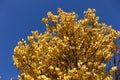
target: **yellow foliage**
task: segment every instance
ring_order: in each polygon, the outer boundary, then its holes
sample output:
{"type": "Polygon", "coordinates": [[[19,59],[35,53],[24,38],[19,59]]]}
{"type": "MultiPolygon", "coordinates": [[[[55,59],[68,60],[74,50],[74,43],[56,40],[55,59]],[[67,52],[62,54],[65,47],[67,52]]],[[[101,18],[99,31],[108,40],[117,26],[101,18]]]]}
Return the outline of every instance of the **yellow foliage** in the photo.
{"type": "Polygon", "coordinates": [[[18,42],[18,46],[15,47],[13,56],[14,64],[21,72],[21,75],[17,76],[19,80],[112,80],[112,76],[114,73],[117,67],[113,67],[109,72],[106,72],[105,67],[106,69],[106,62],[110,60],[110,58],[114,55],[114,51],[117,49],[117,45],[113,41],[117,39],[116,38],[120,37],[120,32],[115,30],[110,26],[108,26],[104,23],[99,23],[99,17],[95,17],[95,9],[92,9],[88,8],[88,10],[84,12],[84,16],[85,15],[83,20],[77,20],[77,14],[74,13],[76,12],[64,12],[62,9],[58,8],[58,15],[54,15],[52,12],[48,12],[48,18],[43,18],[42,21],[46,26],[47,31],[43,34],[39,34],[39,32],[37,31],[32,31],[32,35],[28,37],[28,43],[23,39],[24,40],[18,42]],[[53,22],[55,24],[50,24],[49,22],[53,22]]]}

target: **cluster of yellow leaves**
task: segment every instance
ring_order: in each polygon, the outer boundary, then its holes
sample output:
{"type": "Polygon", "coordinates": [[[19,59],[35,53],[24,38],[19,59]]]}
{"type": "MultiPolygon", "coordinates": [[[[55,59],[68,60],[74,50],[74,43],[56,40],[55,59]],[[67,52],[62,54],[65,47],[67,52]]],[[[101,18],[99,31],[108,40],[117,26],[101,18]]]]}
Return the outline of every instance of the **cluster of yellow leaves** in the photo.
{"type": "Polygon", "coordinates": [[[116,67],[116,66],[112,67],[110,71],[106,73],[105,67],[106,69],[106,62],[110,60],[110,58],[114,55],[114,51],[117,49],[117,45],[113,41],[120,36],[120,32],[119,32],[115,30],[110,26],[108,26],[104,23],[100,23],[98,22],[99,18],[95,16],[95,9],[92,9],[88,8],[88,9],[84,14],[85,16],[83,20],[77,20],[77,16],[78,17],[75,13],[76,12],[65,12],[61,9],[59,7],[58,11],[58,15],[54,15],[52,12],[48,12],[48,18],[43,18],[42,21],[46,26],[47,31],[43,34],[39,34],[39,32],[37,31],[33,31],[31,36],[28,36],[28,43],[24,40],[18,42],[18,46],[15,47],[13,56],[14,64],[21,72],[21,75],[17,77],[20,80],[112,80],[112,76],[117,68],[116,67]]]}

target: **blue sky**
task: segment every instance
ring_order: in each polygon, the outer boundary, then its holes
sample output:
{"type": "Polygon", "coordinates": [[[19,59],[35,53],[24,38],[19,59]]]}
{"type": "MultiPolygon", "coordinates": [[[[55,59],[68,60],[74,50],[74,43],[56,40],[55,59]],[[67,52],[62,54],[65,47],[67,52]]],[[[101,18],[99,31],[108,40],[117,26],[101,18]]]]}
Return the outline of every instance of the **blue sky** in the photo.
{"type": "Polygon", "coordinates": [[[44,16],[45,18],[48,11],[52,11],[53,13],[57,14],[57,8],[61,8],[65,11],[72,11],[76,12],[79,16],[79,20],[83,18],[83,11],[86,10],[88,9],[86,8],[95,8],[97,12],[96,11],[96,15],[100,16],[100,22],[105,22],[109,25],[113,25],[113,28],[117,30],[120,30],[120,0],[0,0],[0,74],[2,77],[2,79],[0,80],[8,80],[12,77],[14,77],[15,80],[17,80],[17,76],[19,73],[16,68],[17,67],[13,66],[13,62],[12,57],[14,48],[17,44],[17,42],[23,38],[26,40],[28,35],[31,35],[31,31],[35,30],[39,30],[40,33],[43,33],[45,30],[45,25],[41,23],[41,20],[44,16]]]}

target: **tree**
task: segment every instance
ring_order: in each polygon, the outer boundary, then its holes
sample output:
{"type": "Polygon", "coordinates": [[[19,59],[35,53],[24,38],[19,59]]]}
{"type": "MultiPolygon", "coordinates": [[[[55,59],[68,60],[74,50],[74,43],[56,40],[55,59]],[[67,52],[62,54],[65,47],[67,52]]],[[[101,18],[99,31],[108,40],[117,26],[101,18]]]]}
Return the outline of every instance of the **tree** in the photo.
{"type": "Polygon", "coordinates": [[[42,21],[46,26],[46,32],[43,34],[39,34],[39,32],[37,31],[33,31],[31,36],[28,36],[28,43],[24,40],[18,42],[18,46],[15,47],[13,56],[14,64],[18,69],[22,73],[18,77],[19,80],[112,80],[112,76],[113,76],[117,68],[118,67],[114,66],[107,72],[105,68],[106,68],[106,63],[113,57],[115,50],[119,47],[113,42],[120,36],[120,32],[115,30],[110,26],[108,26],[104,23],[98,23],[99,19],[98,15],[96,18],[95,13],[95,9],[90,9],[89,7],[87,11],[85,11],[84,16],[85,16],[83,20],[77,20],[78,15],[74,13],[76,12],[64,12],[62,9],[58,8],[58,15],[54,15],[51,11],[47,13],[48,17],[47,18],[43,18],[42,21]]]}
{"type": "Polygon", "coordinates": [[[113,62],[113,65],[117,66],[117,70],[114,75],[114,80],[120,80],[120,47],[119,47],[116,52],[113,58],[115,60],[111,61],[113,62]]]}

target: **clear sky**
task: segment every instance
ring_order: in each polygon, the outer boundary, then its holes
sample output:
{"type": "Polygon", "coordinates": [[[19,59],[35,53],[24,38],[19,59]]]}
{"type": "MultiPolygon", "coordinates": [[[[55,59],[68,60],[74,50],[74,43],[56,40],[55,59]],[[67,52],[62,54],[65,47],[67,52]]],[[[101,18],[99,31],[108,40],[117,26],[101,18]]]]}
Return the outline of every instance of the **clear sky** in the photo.
{"type": "Polygon", "coordinates": [[[17,80],[17,76],[19,73],[16,68],[17,67],[13,66],[13,62],[12,57],[14,48],[17,44],[17,42],[23,38],[26,40],[28,35],[31,35],[31,31],[35,30],[39,30],[40,33],[43,33],[45,30],[45,25],[41,23],[41,20],[44,16],[45,18],[48,11],[52,11],[53,13],[57,14],[57,8],[61,8],[65,11],[73,11],[77,13],[79,15],[79,19],[82,19],[83,17],[83,11],[86,10],[88,9],[86,8],[95,8],[97,12],[96,11],[96,15],[100,16],[100,22],[105,22],[109,25],[113,25],[113,28],[117,30],[120,30],[120,0],[0,0],[0,75],[3,77],[0,80],[8,80],[12,77],[14,77],[14,80],[17,80]]]}

